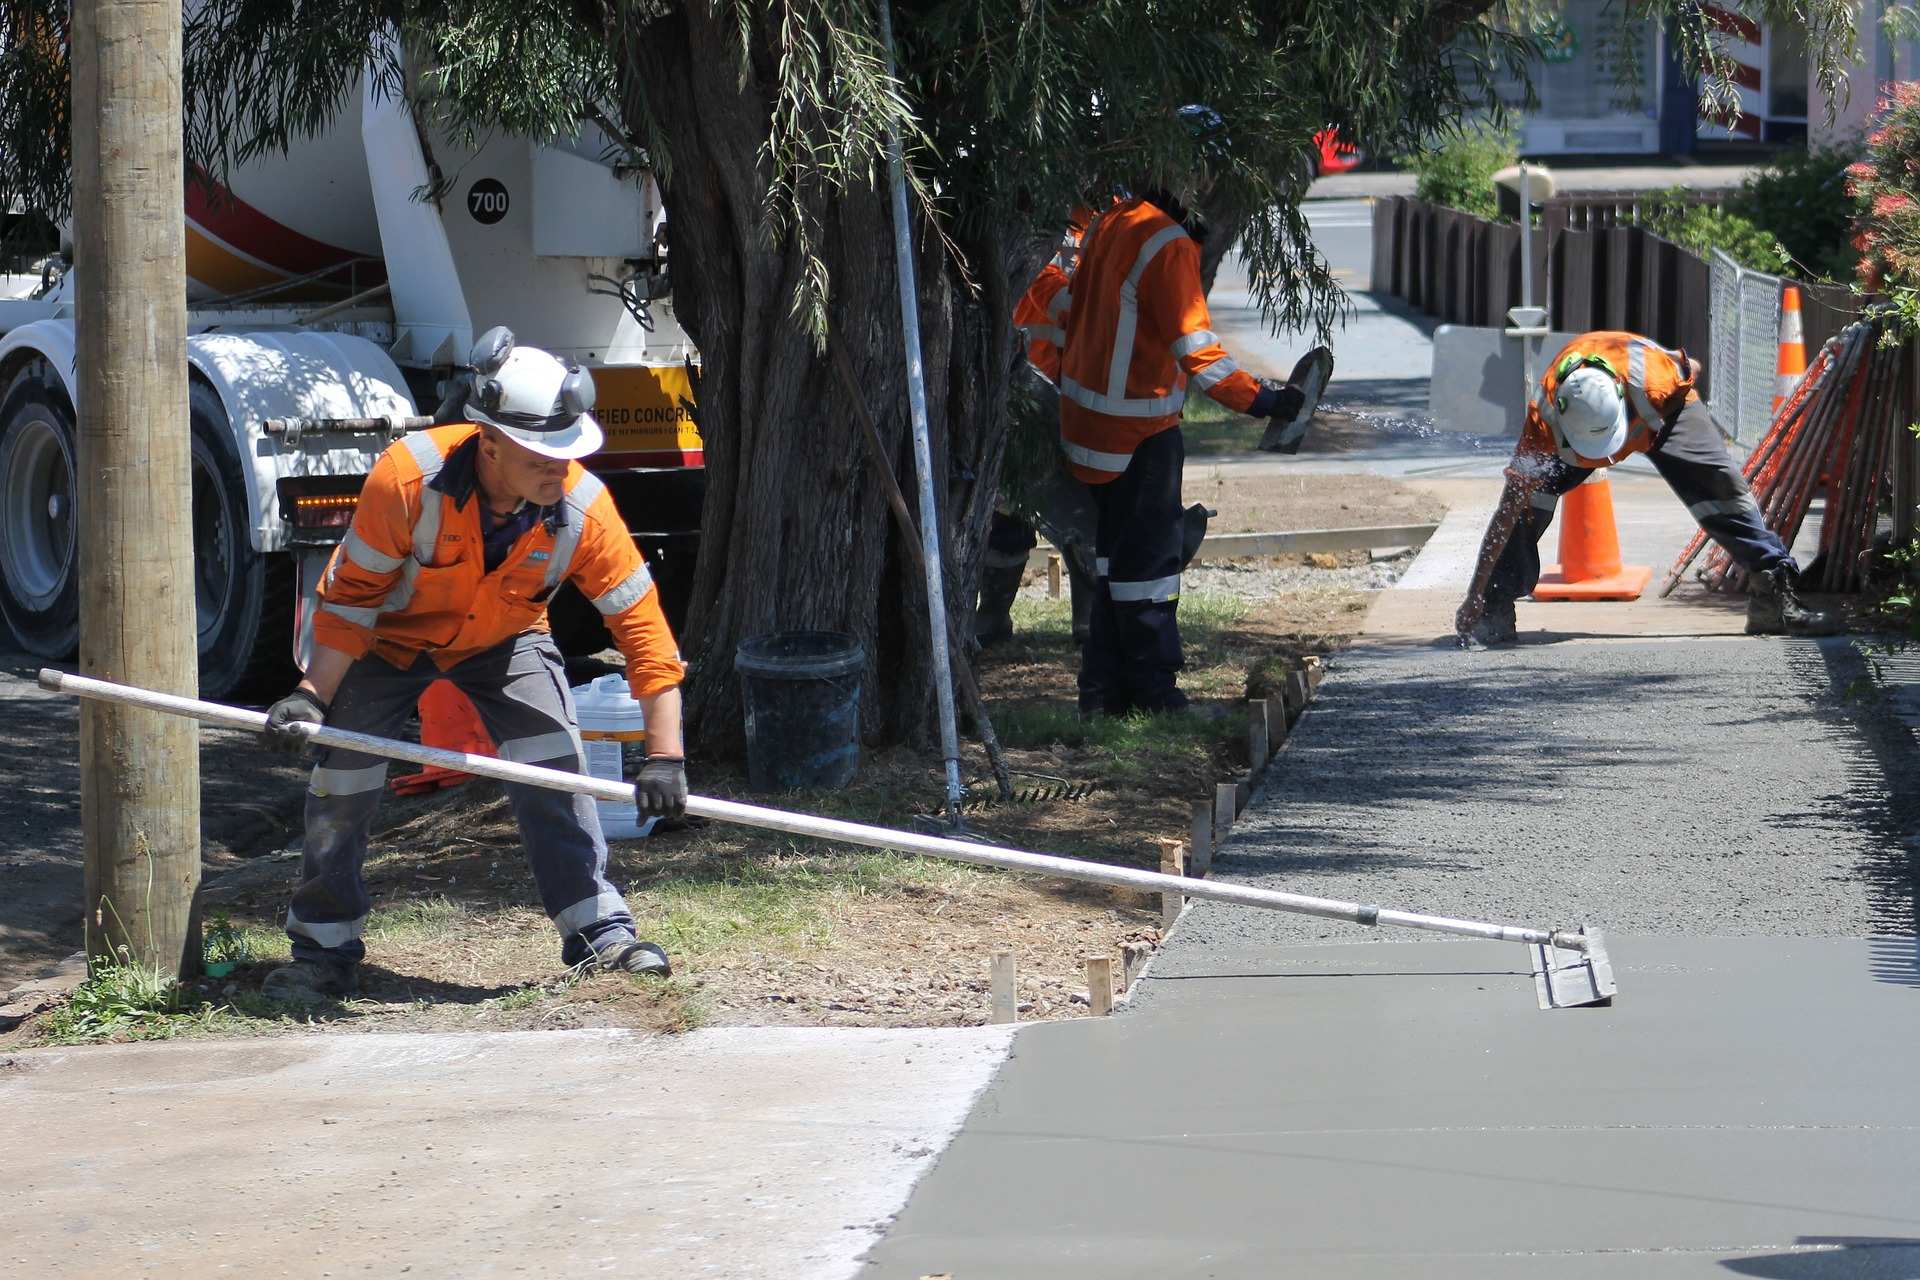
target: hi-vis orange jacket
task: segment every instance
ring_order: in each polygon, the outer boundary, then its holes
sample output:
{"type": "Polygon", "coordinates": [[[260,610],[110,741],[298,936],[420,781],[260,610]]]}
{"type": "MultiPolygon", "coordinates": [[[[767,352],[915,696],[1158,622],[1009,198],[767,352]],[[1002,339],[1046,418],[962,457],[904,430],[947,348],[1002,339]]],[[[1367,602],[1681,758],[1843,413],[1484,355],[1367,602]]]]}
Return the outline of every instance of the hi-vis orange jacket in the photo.
{"type": "Polygon", "coordinates": [[[1670,350],[1636,334],[1617,331],[1599,331],[1582,334],[1553,357],[1542,380],[1539,396],[1529,406],[1525,425],[1516,453],[1516,460],[1556,455],[1571,465],[1592,469],[1607,466],[1652,449],[1666,423],[1688,402],[1699,399],[1694,387],[1695,368],[1683,350],[1670,350]],[[1623,448],[1607,459],[1587,459],[1571,449],[1557,428],[1554,401],[1562,370],[1577,368],[1581,357],[1598,357],[1624,384],[1629,413],[1629,432],[1623,448]]]}
{"type": "Polygon", "coordinates": [[[1072,276],[1078,265],[1080,246],[1093,215],[1091,210],[1083,206],[1074,210],[1055,256],[1043,269],[1016,306],[1013,323],[1028,334],[1027,360],[1049,383],[1059,384],[1062,351],[1065,343],[1065,320],[1071,297],[1069,291],[1072,276]]]}
{"type": "Polygon", "coordinates": [[[485,573],[479,498],[473,478],[480,428],[460,423],[410,434],[384,451],[365,481],[351,527],[322,576],[315,642],[359,658],[370,651],[404,669],[424,651],[441,670],[527,631],[548,629],[547,601],[561,582],[570,580],[601,612],[627,665],[630,688],[639,698],[677,686],[685,673],[648,570],[602,482],[575,462],[567,470],[564,498],[515,542],[495,572],[485,573]]]}
{"type": "Polygon", "coordinates": [[[1134,199],[1117,204],[1092,222],[1081,245],[1080,260],[1069,281],[1055,262],[1031,286],[1016,315],[1051,317],[1063,336],[1059,375],[1062,444],[1074,474],[1087,483],[1106,483],[1122,475],[1141,441],[1177,425],[1189,382],[1229,408],[1245,413],[1260,392],[1260,384],[1229,357],[1214,333],[1200,278],[1198,246],[1178,224],[1150,202],[1134,199]]]}

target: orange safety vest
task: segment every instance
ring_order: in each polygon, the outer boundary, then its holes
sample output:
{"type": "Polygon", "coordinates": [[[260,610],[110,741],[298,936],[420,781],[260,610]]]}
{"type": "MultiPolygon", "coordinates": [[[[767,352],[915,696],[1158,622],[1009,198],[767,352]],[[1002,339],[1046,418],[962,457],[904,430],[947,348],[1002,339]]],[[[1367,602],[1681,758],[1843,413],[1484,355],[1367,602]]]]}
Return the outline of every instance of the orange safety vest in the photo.
{"type": "Polygon", "coordinates": [[[1069,291],[1072,276],[1078,264],[1081,243],[1094,214],[1083,206],[1074,209],[1055,255],[1043,269],[1016,306],[1013,323],[1028,335],[1027,358],[1030,365],[1050,383],[1058,385],[1062,352],[1065,342],[1065,317],[1072,298],[1069,291]]]}
{"type": "Polygon", "coordinates": [[[628,666],[629,687],[639,698],[679,685],[685,672],[647,567],[603,483],[576,462],[567,467],[564,498],[517,539],[494,572],[485,571],[479,496],[473,475],[481,429],[474,424],[457,424],[409,434],[385,450],[366,478],[349,532],[334,553],[320,583],[315,642],[359,659],[370,651],[404,670],[424,651],[442,671],[524,632],[548,630],[547,601],[562,582],[571,581],[601,613],[628,666]]]}
{"type": "Polygon", "coordinates": [[[1178,425],[1189,381],[1228,408],[1246,413],[1261,389],[1258,380],[1238,367],[1215,336],[1200,279],[1200,248],[1182,228],[1152,203],[1136,198],[1119,203],[1092,222],[1083,241],[1078,265],[1064,289],[1053,263],[1030,286],[1019,313],[1063,318],[1059,377],[1062,444],[1072,472],[1086,483],[1108,483],[1122,475],[1141,441],[1178,425]]]}
{"type": "Polygon", "coordinates": [[[1618,331],[1597,331],[1580,335],[1553,357],[1542,379],[1540,394],[1530,405],[1517,453],[1534,457],[1557,456],[1571,465],[1592,469],[1615,464],[1634,454],[1652,449],[1666,423],[1688,402],[1699,398],[1694,388],[1694,368],[1683,350],[1669,349],[1639,335],[1618,331]],[[1554,403],[1563,368],[1569,373],[1580,366],[1580,357],[1598,357],[1624,382],[1629,415],[1629,431],[1625,445],[1609,458],[1597,460],[1580,456],[1568,445],[1558,428],[1554,403]]]}

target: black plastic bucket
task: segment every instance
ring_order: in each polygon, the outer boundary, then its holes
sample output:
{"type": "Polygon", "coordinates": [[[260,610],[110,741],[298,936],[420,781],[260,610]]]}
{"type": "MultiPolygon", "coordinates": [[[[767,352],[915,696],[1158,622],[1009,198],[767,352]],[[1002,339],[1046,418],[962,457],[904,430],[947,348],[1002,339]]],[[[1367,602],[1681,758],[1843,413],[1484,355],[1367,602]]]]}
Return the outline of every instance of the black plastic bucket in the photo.
{"type": "Polygon", "coordinates": [[[854,778],[859,762],[859,703],[865,655],[854,637],[836,632],[795,630],[753,637],[738,645],[735,666],[742,678],[749,781],[755,791],[844,787],[854,778]]]}

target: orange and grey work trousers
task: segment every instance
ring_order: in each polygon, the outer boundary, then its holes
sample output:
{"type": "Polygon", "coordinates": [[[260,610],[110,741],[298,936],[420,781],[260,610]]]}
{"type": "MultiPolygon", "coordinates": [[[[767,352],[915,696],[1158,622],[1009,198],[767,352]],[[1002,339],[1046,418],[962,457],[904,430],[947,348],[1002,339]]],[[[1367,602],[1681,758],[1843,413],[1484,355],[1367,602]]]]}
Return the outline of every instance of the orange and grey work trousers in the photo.
{"type": "MultiPolygon", "coordinates": [[[[469,697],[504,760],[584,772],[582,744],[561,656],[549,634],[529,631],[466,659],[444,673],[422,654],[404,671],[371,652],[353,663],[336,693],[327,723],[331,728],[391,738],[405,728],[421,693],[436,679],[447,678],[469,697]]],[[[350,966],[365,957],[362,935],[371,903],[361,875],[369,831],[387,776],[387,760],[344,750],[320,748],[305,803],[305,835],[301,880],[292,899],[286,925],[295,958],[350,966]]],[[[505,788],[544,907],[563,940],[562,959],[576,965],[611,945],[634,940],[633,920],[626,902],[606,877],[607,848],[593,801],[584,795],[510,783],[505,788]]]]}
{"type": "MultiPolygon", "coordinates": [[[[1733,463],[1719,429],[1704,403],[1688,401],[1660,432],[1647,456],[1707,535],[1727,552],[1734,562],[1750,572],[1761,572],[1792,560],[1788,549],[1766,524],[1742,474],[1733,463]]],[[[1552,522],[1559,497],[1583,483],[1592,472],[1556,457],[1528,458],[1525,464],[1539,469],[1541,483],[1533,492],[1531,506],[1513,532],[1488,584],[1488,604],[1508,603],[1531,593],[1542,573],[1538,544],[1552,522]]]]}

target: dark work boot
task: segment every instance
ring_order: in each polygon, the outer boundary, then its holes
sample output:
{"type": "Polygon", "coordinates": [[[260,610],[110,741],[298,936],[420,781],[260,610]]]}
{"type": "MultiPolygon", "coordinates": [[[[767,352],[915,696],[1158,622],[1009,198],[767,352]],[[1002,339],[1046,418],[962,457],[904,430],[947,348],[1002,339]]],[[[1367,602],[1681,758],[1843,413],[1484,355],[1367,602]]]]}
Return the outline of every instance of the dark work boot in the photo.
{"type": "Polygon", "coordinates": [[[305,959],[296,959],[269,972],[262,985],[262,995],[275,1002],[303,1006],[313,1006],[338,1000],[354,994],[358,989],[357,966],[305,959]]]}
{"type": "Polygon", "coordinates": [[[1072,619],[1072,636],[1076,646],[1084,646],[1090,636],[1092,615],[1097,587],[1091,571],[1082,568],[1078,557],[1067,551],[1062,555],[1068,571],[1072,619]]]}
{"type": "Polygon", "coordinates": [[[609,945],[595,953],[594,966],[600,970],[666,978],[671,976],[670,963],[664,950],[656,944],[628,938],[609,945]]]}
{"type": "Polygon", "coordinates": [[[1505,647],[1517,644],[1517,619],[1515,602],[1511,600],[1497,600],[1489,599],[1479,622],[1475,626],[1472,633],[1472,639],[1488,647],[1505,647]]]}
{"type": "MultiPolygon", "coordinates": [[[[1017,564],[996,565],[990,562],[982,570],[980,588],[973,625],[975,639],[984,648],[1011,639],[1014,633],[1010,610],[1022,584],[1026,561],[1023,555],[1017,564]]],[[[988,551],[990,557],[996,554],[988,551]]]]}
{"type": "Polygon", "coordinates": [[[1800,596],[1799,572],[1791,563],[1785,563],[1768,570],[1749,573],[1748,602],[1745,632],[1754,635],[1835,635],[1844,631],[1843,620],[1826,611],[1810,608],[1800,596]]]}

